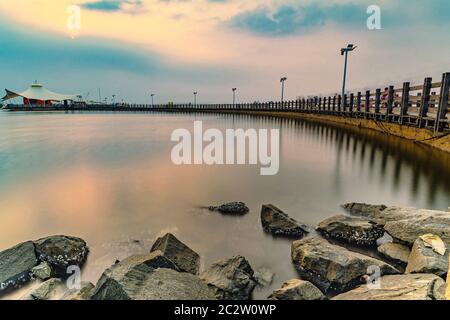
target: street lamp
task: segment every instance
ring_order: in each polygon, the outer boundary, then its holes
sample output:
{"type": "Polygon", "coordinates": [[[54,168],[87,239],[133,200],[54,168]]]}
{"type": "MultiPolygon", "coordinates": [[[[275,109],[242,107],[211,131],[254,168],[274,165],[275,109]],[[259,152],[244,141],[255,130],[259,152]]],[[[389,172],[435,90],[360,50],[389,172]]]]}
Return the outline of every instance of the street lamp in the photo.
{"type": "Polygon", "coordinates": [[[232,88],[233,96],[233,109],[235,106],[235,100],[236,92],[237,88],[232,88]]]}
{"type": "Polygon", "coordinates": [[[284,90],[285,82],[287,79],[287,77],[284,77],[280,79],[280,81],[282,85],[281,101],[283,104],[284,98],[284,90]]]}
{"type": "Polygon", "coordinates": [[[112,103],[115,104],[115,99],[116,95],[114,93],[112,96],[112,103]]]}
{"type": "Polygon", "coordinates": [[[194,105],[195,107],[197,103],[196,99],[198,92],[193,92],[194,96],[194,105]]]}
{"type": "Polygon", "coordinates": [[[152,93],[151,95],[152,107],[154,106],[154,98],[155,94],[152,93]]]}
{"type": "Polygon", "coordinates": [[[341,55],[342,57],[345,53],[344,75],[343,78],[343,86],[341,100],[341,110],[343,110],[345,106],[345,100],[344,98],[345,94],[346,78],[347,70],[348,52],[350,52],[356,49],[358,47],[351,44],[347,44],[349,45],[345,48],[341,48],[341,55]]]}

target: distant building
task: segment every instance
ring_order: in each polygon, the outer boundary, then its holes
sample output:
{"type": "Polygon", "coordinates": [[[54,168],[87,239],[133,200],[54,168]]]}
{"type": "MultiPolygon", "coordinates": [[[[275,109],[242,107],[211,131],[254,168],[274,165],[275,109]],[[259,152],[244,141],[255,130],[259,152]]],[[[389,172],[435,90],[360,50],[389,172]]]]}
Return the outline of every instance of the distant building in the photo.
{"type": "Polygon", "coordinates": [[[2,98],[4,102],[8,100],[13,99],[19,97],[23,97],[23,104],[25,105],[50,106],[54,103],[67,105],[68,104],[76,99],[77,95],[68,95],[55,93],[48,90],[42,85],[35,82],[26,91],[19,93],[6,89],[6,95],[2,98]]]}

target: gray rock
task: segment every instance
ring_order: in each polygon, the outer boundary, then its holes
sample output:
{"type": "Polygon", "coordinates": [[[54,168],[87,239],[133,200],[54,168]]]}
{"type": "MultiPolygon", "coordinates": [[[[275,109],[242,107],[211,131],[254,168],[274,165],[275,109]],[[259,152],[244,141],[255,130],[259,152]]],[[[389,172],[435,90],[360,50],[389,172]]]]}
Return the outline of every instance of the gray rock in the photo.
{"type": "Polygon", "coordinates": [[[79,238],[74,237],[57,235],[58,236],[52,236],[40,239],[34,242],[39,261],[46,261],[55,273],[61,276],[67,276],[67,267],[73,265],[81,267],[86,260],[89,251],[86,242],[79,238]]]}
{"type": "Polygon", "coordinates": [[[241,256],[236,256],[231,258],[218,261],[200,275],[200,278],[205,281],[214,292],[215,296],[218,300],[249,300],[256,285],[253,269],[245,258],[241,256]]]}
{"type": "Polygon", "coordinates": [[[425,246],[423,239],[418,238],[414,243],[411,253],[409,257],[408,262],[406,269],[406,273],[431,273],[443,277],[447,274],[449,267],[449,250],[446,250],[446,252],[443,256],[434,251],[432,248],[425,246]]]}
{"type": "Polygon", "coordinates": [[[444,280],[433,274],[407,274],[405,275],[389,275],[381,277],[380,282],[381,286],[378,288],[369,287],[366,285],[362,285],[355,289],[337,296],[332,299],[335,300],[445,300],[445,284],[444,280]]]}
{"type": "Polygon", "coordinates": [[[81,287],[78,291],[78,289],[73,289],[69,290],[66,292],[64,294],[61,298],[61,300],[90,300],[93,293],[95,289],[95,287],[92,283],[88,282],[83,282],[81,283],[81,287]]]}
{"type": "Polygon", "coordinates": [[[51,300],[55,299],[62,294],[67,289],[61,279],[56,278],[52,278],[40,284],[37,288],[33,290],[22,299],[29,300],[51,300]]]}
{"type": "Polygon", "coordinates": [[[368,218],[372,218],[379,214],[379,213],[387,208],[385,205],[374,205],[362,203],[358,203],[352,202],[353,203],[348,203],[341,206],[345,209],[350,213],[354,215],[363,216],[368,218]]]}
{"type": "Polygon", "coordinates": [[[363,217],[352,217],[344,215],[337,215],[322,221],[319,225],[317,229],[326,236],[334,239],[361,246],[375,246],[377,242],[377,239],[381,238],[384,234],[384,230],[381,225],[373,221],[363,217]]]}
{"type": "Polygon", "coordinates": [[[173,234],[168,233],[164,237],[158,238],[152,247],[151,252],[157,251],[157,250],[161,251],[163,255],[177,265],[180,271],[186,272],[194,274],[198,274],[200,265],[200,256],[195,252],[183,243],[176,238],[173,234]]]}
{"type": "Polygon", "coordinates": [[[262,206],[261,213],[261,220],[263,228],[266,232],[273,234],[271,235],[288,237],[300,239],[309,232],[310,228],[298,222],[289,216],[278,208],[271,204],[267,204],[262,206]]]}
{"type": "Polygon", "coordinates": [[[236,215],[243,215],[249,212],[249,209],[244,202],[231,202],[229,203],[223,204],[219,206],[209,206],[208,209],[212,211],[217,211],[223,214],[236,215]]]}
{"type": "Polygon", "coordinates": [[[308,238],[292,242],[291,254],[293,263],[306,280],[310,281],[324,291],[329,292],[341,292],[350,289],[364,281],[365,276],[370,273],[370,268],[379,267],[382,275],[389,274],[396,274],[400,272],[392,266],[379,260],[354,252],[350,251],[345,248],[331,244],[324,239],[318,238],[308,238]]]}
{"type": "Polygon", "coordinates": [[[390,260],[403,266],[406,266],[411,251],[410,251],[409,247],[406,246],[401,244],[395,243],[385,243],[378,246],[377,250],[381,255],[389,260],[390,260]]]}
{"type": "Polygon", "coordinates": [[[15,246],[0,253],[0,294],[8,289],[16,287],[25,282],[29,281],[31,277],[31,269],[39,263],[35,253],[35,248],[33,242],[29,241],[15,246]]]}
{"type": "Polygon", "coordinates": [[[114,265],[105,271],[99,280],[92,296],[92,300],[214,300],[214,295],[211,289],[197,276],[187,273],[178,271],[178,267],[171,261],[162,255],[161,251],[156,251],[146,255],[136,256],[132,256],[114,265]]]}
{"type": "Polygon", "coordinates": [[[31,273],[32,271],[33,276],[41,280],[45,280],[43,281],[50,279],[52,276],[52,270],[50,266],[45,262],[43,262],[41,263],[33,268],[32,267],[31,273]]]}
{"type": "Polygon", "coordinates": [[[273,272],[265,268],[262,268],[255,271],[253,277],[256,282],[258,286],[263,287],[268,286],[273,282],[274,274],[273,272]]]}
{"type": "Polygon", "coordinates": [[[440,237],[448,247],[450,244],[450,213],[442,211],[408,208],[388,208],[390,213],[396,217],[395,219],[390,219],[386,217],[383,217],[386,221],[384,228],[397,242],[403,243],[412,246],[416,239],[420,236],[426,234],[434,234],[440,237]]]}
{"type": "Polygon", "coordinates": [[[322,300],[326,299],[323,293],[315,286],[311,283],[307,281],[297,279],[293,279],[284,283],[281,288],[276,290],[270,295],[268,299],[273,300],[322,300]]]}

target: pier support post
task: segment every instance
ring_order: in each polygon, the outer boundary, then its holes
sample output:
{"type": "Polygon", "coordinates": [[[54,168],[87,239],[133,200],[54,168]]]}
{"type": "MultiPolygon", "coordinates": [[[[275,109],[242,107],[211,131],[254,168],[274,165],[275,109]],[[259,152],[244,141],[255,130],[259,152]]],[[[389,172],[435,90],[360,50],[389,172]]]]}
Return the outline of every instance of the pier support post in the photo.
{"type": "Polygon", "coordinates": [[[369,115],[370,111],[370,94],[371,96],[370,90],[368,90],[366,91],[365,102],[365,112],[364,117],[367,119],[369,115]]]}
{"type": "Polygon", "coordinates": [[[423,87],[421,103],[419,113],[418,127],[422,129],[425,124],[426,120],[424,122],[424,118],[427,118],[429,106],[431,89],[432,83],[432,78],[428,77],[429,78],[425,78],[423,87]]]}
{"type": "Polygon", "coordinates": [[[435,124],[434,129],[435,132],[442,130],[443,126],[441,125],[441,121],[447,118],[446,117],[446,116],[449,104],[448,104],[450,85],[450,72],[443,74],[441,86],[440,99],[438,109],[436,116],[435,124]]]}
{"type": "Polygon", "coordinates": [[[404,117],[408,115],[409,102],[410,86],[410,82],[405,82],[403,85],[402,97],[402,101],[401,110],[399,121],[400,124],[404,124],[404,117]]]}
{"type": "Polygon", "coordinates": [[[394,88],[393,86],[389,86],[388,91],[388,95],[386,107],[386,121],[389,122],[393,113],[394,95],[394,88]]]}

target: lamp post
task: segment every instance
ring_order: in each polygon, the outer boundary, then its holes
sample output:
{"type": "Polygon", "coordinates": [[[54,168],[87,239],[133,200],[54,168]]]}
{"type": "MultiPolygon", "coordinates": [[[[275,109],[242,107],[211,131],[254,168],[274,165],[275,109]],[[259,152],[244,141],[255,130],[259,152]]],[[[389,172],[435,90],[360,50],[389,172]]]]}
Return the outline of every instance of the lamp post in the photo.
{"type": "Polygon", "coordinates": [[[112,103],[115,104],[115,99],[116,95],[114,93],[112,96],[112,103]]]}
{"type": "Polygon", "coordinates": [[[154,105],[154,98],[155,94],[152,93],[151,96],[152,108],[154,105]]]}
{"type": "Polygon", "coordinates": [[[198,92],[194,91],[196,92],[193,92],[194,96],[194,108],[197,104],[197,100],[196,99],[198,92]]]}
{"type": "Polygon", "coordinates": [[[236,93],[237,88],[232,88],[233,96],[233,108],[235,107],[235,103],[236,99],[235,101],[236,93]]]}
{"type": "Polygon", "coordinates": [[[342,56],[345,55],[344,71],[343,80],[343,84],[341,100],[341,110],[344,110],[345,106],[345,102],[344,95],[345,97],[346,78],[347,70],[348,56],[348,52],[350,52],[356,49],[358,47],[351,44],[347,44],[349,45],[345,48],[341,48],[341,54],[342,56]]]}
{"type": "Polygon", "coordinates": [[[282,85],[281,100],[282,105],[284,101],[284,90],[285,82],[287,79],[287,77],[284,77],[280,79],[280,81],[282,85]]]}

